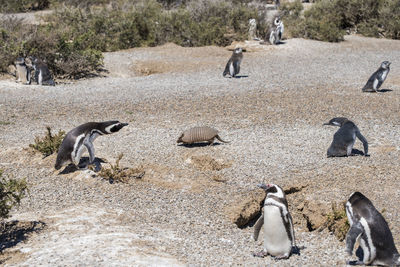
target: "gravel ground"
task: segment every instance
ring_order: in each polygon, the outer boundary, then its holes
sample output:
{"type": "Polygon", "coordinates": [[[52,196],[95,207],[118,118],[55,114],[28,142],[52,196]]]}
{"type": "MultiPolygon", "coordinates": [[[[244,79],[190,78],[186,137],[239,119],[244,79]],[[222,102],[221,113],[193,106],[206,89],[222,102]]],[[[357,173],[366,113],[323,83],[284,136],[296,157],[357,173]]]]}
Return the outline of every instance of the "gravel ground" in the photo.
{"type": "MultiPolygon", "coordinates": [[[[400,58],[400,41],[348,36],[345,42],[334,44],[293,38],[278,46],[265,46],[258,51],[244,53],[240,79],[222,78],[222,72],[231,52],[218,47],[182,48],[171,44],[154,48],[141,48],[105,54],[105,67],[110,72],[104,77],[59,84],[55,87],[25,86],[8,79],[0,80],[0,166],[8,175],[20,178],[26,177],[30,186],[30,196],[24,199],[21,207],[13,212],[11,220],[45,223],[44,229],[29,235],[26,240],[6,250],[1,260],[8,266],[56,265],[109,266],[190,265],[194,266],[265,265],[300,266],[322,266],[345,265],[344,243],[325,230],[309,232],[300,221],[294,222],[298,245],[306,247],[299,254],[278,262],[270,258],[261,259],[252,257],[251,252],[262,249],[262,235],[256,243],[251,238],[253,227],[239,228],[231,222],[226,212],[233,199],[255,189],[257,182],[275,183],[287,187],[307,183],[302,193],[307,201],[344,202],[353,191],[361,191],[371,199],[388,221],[398,246],[400,241],[400,211],[397,207],[400,199],[398,174],[400,170],[400,69],[396,60],[400,58]],[[95,143],[96,157],[113,162],[121,152],[124,156],[121,161],[122,166],[144,168],[147,174],[140,180],[134,180],[127,184],[110,184],[86,171],[61,175],[53,169],[55,154],[45,159],[27,149],[36,136],[43,136],[46,126],[67,131],[85,122],[117,119],[131,124],[114,135],[98,138],[95,143]],[[354,121],[370,144],[370,157],[326,158],[326,151],[337,128],[321,125],[336,116],[344,116],[354,121]],[[182,131],[195,125],[208,125],[220,130],[220,137],[232,143],[190,148],[176,145],[176,140],[182,131]],[[382,88],[388,92],[374,94],[361,93],[361,88],[384,59],[392,61],[392,69],[382,88]],[[219,162],[224,168],[217,170],[212,167],[211,161],[219,162]],[[206,160],[193,163],[196,157],[206,160]],[[226,182],[217,182],[215,177],[220,178],[226,182]]],[[[362,150],[362,144],[357,140],[355,148],[362,150]]]]}

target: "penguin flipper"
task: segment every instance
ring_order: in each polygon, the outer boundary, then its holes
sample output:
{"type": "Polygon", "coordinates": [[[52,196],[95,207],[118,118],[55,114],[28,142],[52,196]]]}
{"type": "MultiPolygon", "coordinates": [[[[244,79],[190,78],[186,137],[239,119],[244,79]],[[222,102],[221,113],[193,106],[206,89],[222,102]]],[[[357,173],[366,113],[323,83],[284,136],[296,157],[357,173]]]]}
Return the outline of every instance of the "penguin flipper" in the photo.
{"type": "Polygon", "coordinates": [[[254,232],[253,237],[256,242],[258,239],[259,234],[260,230],[264,223],[264,214],[261,214],[261,215],[257,221],[256,222],[254,226],[254,232]]]}
{"type": "Polygon", "coordinates": [[[354,223],[350,228],[346,236],[346,250],[347,254],[351,256],[354,248],[355,243],[358,238],[364,231],[363,227],[362,227],[360,222],[356,222],[358,223],[354,223]]]}
{"type": "Polygon", "coordinates": [[[369,156],[368,153],[368,143],[364,136],[359,132],[361,131],[357,131],[356,134],[356,135],[360,140],[363,144],[364,150],[364,156],[369,156]]]}

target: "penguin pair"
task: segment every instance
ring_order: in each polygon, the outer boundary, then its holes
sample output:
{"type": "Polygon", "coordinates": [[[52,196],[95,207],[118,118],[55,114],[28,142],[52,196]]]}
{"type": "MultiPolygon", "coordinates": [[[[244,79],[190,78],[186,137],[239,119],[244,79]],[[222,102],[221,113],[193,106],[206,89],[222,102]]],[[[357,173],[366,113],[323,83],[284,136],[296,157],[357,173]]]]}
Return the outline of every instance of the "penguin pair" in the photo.
{"type": "MultiPolygon", "coordinates": [[[[369,199],[359,192],[356,192],[351,195],[346,203],[346,214],[349,222],[350,228],[346,236],[346,251],[349,256],[352,256],[354,248],[356,242],[359,242],[359,260],[355,261],[348,261],[347,264],[354,265],[369,265],[400,266],[400,256],[394,243],[392,234],[385,219],[377,210],[369,199]]],[[[265,190],[267,194],[264,203],[263,211],[260,217],[255,224],[254,229],[254,240],[258,239],[260,229],[264,224],[264,249],[252,255],[262,257],[270,255],[278,259],[288,259],[292,253],[298,251],[295,240],[292,218],[288,209],[288,205],[285,194],[282,188],[274,184],[260,184],[259,187],[265,190]]]]}
{"type": "Polygon", "coordinates": [[[94,163],[94,159],[95,159],[93,142],[98,136],[111,134],[119,131],[124,127],[128,125],[128,123],[122,123],[118,121],[107,121],[103,122],[89,122],[81,125],[75,128],[68,132],[63,140],[59,149],[55,165],[55,169],[58,170],[63,166],[72,163],[76,166],[80,167],[79,163],[85,147],[89,151],[89,161],[86,166],[94,163]]]}

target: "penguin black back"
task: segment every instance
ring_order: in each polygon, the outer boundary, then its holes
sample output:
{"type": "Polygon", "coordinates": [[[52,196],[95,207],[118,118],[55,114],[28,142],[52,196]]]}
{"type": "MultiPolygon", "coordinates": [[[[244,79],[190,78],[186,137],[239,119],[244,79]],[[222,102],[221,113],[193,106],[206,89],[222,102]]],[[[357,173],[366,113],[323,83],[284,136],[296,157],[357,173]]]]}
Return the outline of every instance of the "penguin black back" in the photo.
{"type": "Polygon", "coordinates": [[[397,265],[400,264],[399,259],[399,254],[395,246],[392,234],[386,221],[382,215],[374,206],[371,201],[360,192],[355,192],[350,197],[346,204],[346,213],[349,221],[350,227],[346,237],[346,250],[351,256],[353,248],[359,236],[361,239],[360,245],[363,251],[364,259],[357,264],[397,265]]]}

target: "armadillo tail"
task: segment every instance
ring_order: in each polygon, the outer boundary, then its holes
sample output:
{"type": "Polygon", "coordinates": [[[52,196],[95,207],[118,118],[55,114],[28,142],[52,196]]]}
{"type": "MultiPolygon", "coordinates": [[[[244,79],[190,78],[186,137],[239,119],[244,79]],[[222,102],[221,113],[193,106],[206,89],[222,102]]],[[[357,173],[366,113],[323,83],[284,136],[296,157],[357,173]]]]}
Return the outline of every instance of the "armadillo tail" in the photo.
{"type": "Polygon", "coordinates": [[[225,141],[220,138],[219,135],[216,135],[216,138],[220,141],[224,143],[230,143],[230,141],[225,141]]]}

